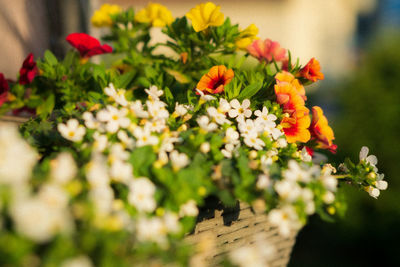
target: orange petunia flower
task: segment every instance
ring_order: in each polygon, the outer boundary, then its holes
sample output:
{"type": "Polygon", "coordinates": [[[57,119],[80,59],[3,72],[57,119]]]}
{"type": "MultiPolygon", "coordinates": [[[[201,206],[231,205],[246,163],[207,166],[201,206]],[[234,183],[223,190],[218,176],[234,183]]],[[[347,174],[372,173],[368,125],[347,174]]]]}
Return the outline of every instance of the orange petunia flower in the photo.
{"type": "Polygon", "coordinates": [[[305,143],[309,141],[311,137],[310,131],[308,129],[310,125],[311,120],[309,116],[304,116],[302,117],[284,117],[281,122],[280,124],[285,134],[288,143],[294,143],[298,141],[301,142],[305,143]]]}
{"type": "Polygon", "coordinates": [[[220,65],[218,66],[214,66],[210,69],[208,73],[202,76],[201,80],[199,81],[197,85],[197,89],[207,94],[215,94],[222,93],[224,90],[224,86],[228,84],[233,79],[234,75],[234,73],[232,69],[227,69],[224,65],[220,65]]]}
{"type": "Polygon", "coordinates": [[[291,116],[303,117],[309,114],[309,110],[305,107],[305,103],[303,98],[299,95],[295,87],[291,83],[285,82],[278,82],[274,88],[277,99],[277,103],[281,105],[283,112],[287,113],[291,116]]]}
{"type": "Polygon", "coordinates": [[[299,75],[300,76],[313,82],[315,82],[318,80],[323,80],[324,78],[324,74],[320,71],[321,69],[319,62],[314,58],[313,58],[300,70],[299,75]]]}
{"type": "Polygon", "coordinates": [[[275,75],[275,78],[277,82],[286,82],[292,84],[292,85],[296,90],[301,97],[305,100],[307,100],[307,98],[305,94],[305,90],[303,85],[302,85],[298,79],[296,79],[294,75],[289,72],[285,71],[281,71],[275,75]]]}
{"type": "Polygon", "coordinates": [[[323,115],[323,111],[320,107],[316,106],[315,105],[312,109],[312,120],[310,128],[310,131],[313,139],[315,139],[318,144],[319,149],[320,148],[327,149],[334,153],[336,152],[337,145],[333,144],[333,140],[335,139],[333,130],[332,129],[328,124],[328,122],[327,118],[323,115]]]}

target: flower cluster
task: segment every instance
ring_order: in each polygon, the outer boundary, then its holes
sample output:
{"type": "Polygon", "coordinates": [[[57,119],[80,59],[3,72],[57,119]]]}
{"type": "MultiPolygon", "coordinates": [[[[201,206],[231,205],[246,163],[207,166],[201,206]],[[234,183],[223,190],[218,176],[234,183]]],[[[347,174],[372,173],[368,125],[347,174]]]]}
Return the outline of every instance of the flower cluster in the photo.
{"type": "MultiPolygon", "coordinates": [[[[63,59],[57,59],[49,50],[36,62],[30,53],[24,62],[17,81],[8,80],[0,73],[0,113],[32,109],[38,115],[23,125],[21,131],[33,148],[12,128],[1,126],[0,134],[0,254],[4,256],[6,266],[28,265],[30,260],[39,258],[44,266],[104,265],[131,266],[132,262],[139,265],[204,266],[217,244],[207,237],[194,246],[188,246],[183,238],[193,230],[198,215],[207,198],[218,199],[223,205],[233,206],[239,201],[249,204],[254,211],[266,213],[269,223],[285,238],[300,229],[314,212],[328,220],[343,213],[344,205],[339,183],[352,184],[376,198],[388,185],[376,167],[377,159],[363,146],[357,164],[348,159],[336,168],[317,157],[325,152],[336,152],[335,135],[321,106],[307,107],[306,86],[324,78],[318,61],[313,58],[305,65],[293,64],[290,52],[275,41],[257,38],[258,28],[253,24],[242,30],[221,12],[221,6],[208,2],[195,6],[182,18],[173,18],[171,12],[163,5],[151,3],[138,12],[113,5],[103,5],[92,17],[93,26],[108,27],[109,34],[102,39],[111,42],[112,47],[84,33],[72,33],[66,39],[73,47],[63,59]],[[121,58],[109,65],[90,62],[89,57],[116,52],[121,58]],[[152,27],[162,27],[162,32],[168,36],[168,42],[152,44],[150,32],[152,27]],[[168,46],[176,55],[161,55],[154,52],[158,46],[168,46]],[[21,244],[22,250],[8,249],[6,243],[21,244]]],[[[237,266],[267,266],[274,251],[261,235],[246,246],[227,254],[226,260],[237,266]]]]}

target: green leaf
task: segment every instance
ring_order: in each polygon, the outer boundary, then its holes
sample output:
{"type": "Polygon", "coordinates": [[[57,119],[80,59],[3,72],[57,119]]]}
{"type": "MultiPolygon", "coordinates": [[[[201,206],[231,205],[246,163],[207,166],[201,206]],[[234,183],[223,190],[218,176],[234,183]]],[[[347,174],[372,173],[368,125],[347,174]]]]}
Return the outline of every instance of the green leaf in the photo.
{"type": "Polygon", "coordinates": [[[164,90],[165,95],[167,104],[170,106],[172,106],[174,103],[174,98],[169,88],[167,87],[165,87],[164,90]]]}
{"type": "Polygon", "coordinates": [[[131,153],[130,161],[134,168],[134,175],[138,177],[143,176],[150,177],[150,168],[153,163],[156,159],[156,156],[151,146],[145,146],[137,148],[131,153]]]}
{"type": "Polygon", "coordinates": [[[44,54],[44,58],[46,62],[53,66],[58,64],[58,60],[57,59],[51,51],[47,50],[46,50],[44,54]]]}
{"type": "Polygon", "coordinates": [[[251,84],[244,88],[241,92],[238,97],[239,100],[248,99],[249,99],[253,96],[262,88],[263,83],[262,81],[258,81],[256,82],[251,84]]]}
{"type": "Polygon", "coordinates": [[[136,74],[136,71],[134,70],[132,70],[120,76],[119,77],[116,81],[115,84],[116,87],[121,88],[127,88],[131,82],[134,78],[136,74]]]}
{"type": "Polygon", "coordinates": [[[45,117],[51,113],[55,105],[55,97],[53,94],[49,96],[42,104],[38,106],[36,110],[37,114],[44,118],[45,117]]]}

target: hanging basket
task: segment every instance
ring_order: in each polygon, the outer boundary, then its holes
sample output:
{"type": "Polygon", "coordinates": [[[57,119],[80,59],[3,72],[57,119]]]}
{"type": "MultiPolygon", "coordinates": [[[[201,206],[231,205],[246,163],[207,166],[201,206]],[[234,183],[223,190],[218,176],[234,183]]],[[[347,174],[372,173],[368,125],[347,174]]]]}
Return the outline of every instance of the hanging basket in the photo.
{"type": "Polygon", "coordinates": [[[30,118],[25,117],[15,116],[5,115],[0,117],[0,125],[9,124],[19,125],[27,121],[30,118]]]}
{"type": "Polygon", "coordinates": [[[212,235],[214,237],[216,249],[214,251],[213,255],[209,255],[207,260],[210,266],[218,266],[225,256],[228,256],[229,252],[244,246],[252,244],[256,236],[262,234],[263,238],[267,238],[266,242],[275,248],[274,254],[270,257],[269,266],[287,266],[296,238],[298,231],[292,232],[289,237],[283,237],[279,235],[277,227],[271,226],[265,213],[256,213],[249,205],[242,202],[238,203],[236,207],[232,208],[224,208],[221,203],[213,202],[215,203],[207,203],[206,207],[200,210],[196,226],[192,234],[186,237],[189,243],[196,244],[204,237],[212,235]]]}

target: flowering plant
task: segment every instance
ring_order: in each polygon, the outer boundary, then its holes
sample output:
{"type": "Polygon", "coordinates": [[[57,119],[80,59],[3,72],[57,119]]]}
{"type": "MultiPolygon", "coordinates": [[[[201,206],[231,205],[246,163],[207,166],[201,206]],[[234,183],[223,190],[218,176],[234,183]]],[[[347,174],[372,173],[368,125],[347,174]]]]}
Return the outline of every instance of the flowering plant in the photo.
{"type": "MultiPolygon", "coordinates": [[[[193,229],[198,211],[207,197],[215,196],[226,206],[233,206],[239,200],[250,204],[255,211],[267,213],[270,222],[284,236],[300,229],[306,222],[309,215],[316,213],[328,221],[344,211],[345,203],[338,187],[340,182],[346,182],[366,191],[375,198],[388,186],[382,174],[378,174],[376,157],[368,154],[368,148],[362,147],[358,164],[348,160],[336,168],[319,160],[316,153],[327,151],[335,153],[334,134],[321,108],[316,106],[310,111],[306,106],[306,85],[324,78],[317,60],[313,58],[304,66],[292,62],[291,54],[277,42],[258,39],[255,24],[241,30],[222,14],[219,6],[209,2],[197,6],[188,12],[185,17],[173,19],[171,14],[163,5],[153,4],[138,12],[107,5],[97,11],[92,19],[93,25],[109,27],[109,33],[103,40],[111,42],[113,48],[83,33],[72,33],[66,40],[74,47],[61,62],[49,51],[36,63],[30,55],[24,63],[18,83],[9,82],[1,75],[1,107],[3,111],[27,107],[35,110],[37,116],[21,126],[22,139],[14,128],[4,127],[0,129],[1,152],[0,157],[0,261],[10,265],[22,265],[27,262],[45,266],[93,266],[118,266],[143,265],[149,261],[155,264],[168,264],[202,266],[206,251],[186,245],[182,238],[193,229]],[[110,65],[92,63],[90,56],[114,52],[118,59],[110,65]],[[150,31],[151,27],[160,27],[169,38],[167,42],[151,44],[150,31]],[[157,53],[157,47],[167,47],[172,53],[157,53]]],[[[268,255],[259,250],[266,245],[258,240],[252,249],[254,266],[266,265],[268,255]]],[[[243,266],[249,263],[238,250],[229,257],[231,264],[243,266]]]]}

